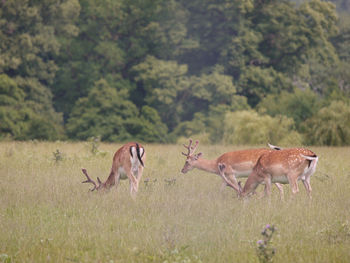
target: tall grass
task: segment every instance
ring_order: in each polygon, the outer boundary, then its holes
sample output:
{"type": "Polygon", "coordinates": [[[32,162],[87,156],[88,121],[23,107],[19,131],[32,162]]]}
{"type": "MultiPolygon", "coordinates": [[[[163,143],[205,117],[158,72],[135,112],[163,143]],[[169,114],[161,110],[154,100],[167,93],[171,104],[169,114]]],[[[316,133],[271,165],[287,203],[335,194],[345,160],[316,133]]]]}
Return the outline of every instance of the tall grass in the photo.
{"type": "MultiPolygon", "coordinates": [[[[85,179],[80,168],[86,168],[91,176],[105,179],[109,172],[113,154],[122,145],[114,144],[101,144],[99,150],[102,154],[92,154],[89,143],[71,143],[1,142],[0,147],[0,262],[201,262],[259,262],[257,254],[257,240],[261,239],[261,232],[266,224],[272,224],[277,228],[271,244],[275,249],[274,262],[349,262],[350,254],[350,148],[310,148],[320,156],[318,167],[311,180],[313,191],[313,200],[309,202],[303,185],[299,183],[300,193],[292,200],[289,185],[285,186],[285,202],[280,201],[277,189],[273,189],[271,202],[254,197],[247,201],[238,200],[235,193],[229,187],[220,192],[221,179],[215,175],[196,170],[181,175],[180,170],[184,163],[181,145],[146,145],[147,159],[142,181],[149,179],[148,183],[142,183],[135,201],[129,196],[128,181],[122,181],[118,188],[103,194],[88,191],[89,186],[80,183],[85,179]]],[[[200,146],[200,150],[206,158],[214,158],[226,151],[239,149],[233,146],[200,146]]]]}

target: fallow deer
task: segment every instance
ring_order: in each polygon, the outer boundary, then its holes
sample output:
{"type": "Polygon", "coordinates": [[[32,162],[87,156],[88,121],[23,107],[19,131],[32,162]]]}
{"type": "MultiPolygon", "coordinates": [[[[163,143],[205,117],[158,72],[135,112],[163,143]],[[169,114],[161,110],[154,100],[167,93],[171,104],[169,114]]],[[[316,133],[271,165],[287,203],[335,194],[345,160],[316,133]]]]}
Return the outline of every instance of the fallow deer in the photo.
{"type": "Polygon", "coordinates": [[[133,142],[129,142],[118,149],[116,153],[114,154],[111,171],[108,178],[103,184],[98,176],[97,178],[98,184],[93,180],[89,177],[86,169],[82,169],[82,172],[86,175],[87,180],[81,183],[90,183],[95,186],[89,191],[100,190],[107,190],[114,186],[118,186],[120,179],[129,179],[130,190],[130,194],[133,196],[138,191],[139,183],[141,179],[145,162],[146,156],[144,147],[140,144],[133,142]]]}
{"type": "MultiPolygon", "coordinates": [[[[187,157],[184,166],[181,171],[184,174],[191,170],[195,168],[219,175],[224,179],[224,185],[227,185],[231,187],[239,193],[240,193],[240,189],[237,182],[237,178],[246,178],[250,174],[258,159],[262,154],[280,149],[278,146],[269,145],[271,149],[262,148],[258,149],[253,149],[241,150],[230,152],[225,153],[220,156],[216,159],[212,160],[207,160],[202,158],[202,153],[194,154],[199,142],[197,140],[195,145],[193,147],[191,138],[188,146],[184,144],[184,147],[188,150],[188,154],[181,152],[187,157]]],[[[283,199],[283,187],[277,183],[276,186],[279,189],[281,198],[283,199]]]]}
{"type": "Polygon", "coordinates": [[[297,182],[301,179],[309,197],[312,198],[311,193],[312,189],[310,183],[310,177],[315,172],[318,160],[317,154],[305,148],[292,148],[290,149],[285,149],[278,151],[273,151],[263,154],[259,159],[251,174],[249,176],[242,190],[240,186],[240,196],[244,197],[255,190],[260,183],[265,183],[265,194],[269,197],[271,190],[271,183],[290,184],[294,196],[299,190],[297,182]]]}

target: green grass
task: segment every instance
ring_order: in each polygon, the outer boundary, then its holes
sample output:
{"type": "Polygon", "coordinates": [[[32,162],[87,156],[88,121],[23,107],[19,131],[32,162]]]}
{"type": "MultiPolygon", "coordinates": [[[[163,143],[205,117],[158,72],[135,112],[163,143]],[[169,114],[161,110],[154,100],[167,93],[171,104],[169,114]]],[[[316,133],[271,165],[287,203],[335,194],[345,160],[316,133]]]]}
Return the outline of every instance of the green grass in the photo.
{"type": "MultiPolygon", "coordinates": [[[[313,200],[309,202],[303,185],[299,183],[300,193],[292,200],[289,185],[285,186],[285,202],[280,201],[277,189],[273,188],[271,202],[254,197],[244,202],[238,199],[232,189],[227,188],[220,192],[221,180],[218,176],[200,171],[194,170],[184,175],[179,172],[184,163],[183,149],[182,145],[146,145],[147,159],[142,181],[148,178],[153,182],[146,185],[142,183],[135,201],[129,196],[128,181],[122,181],[118,188],[103,194],[88,191],[89,186],[80,182],[85,180],[80,168],[86,168],[91,176],[106,179],[111,167],[112,156],[121,144],[101,144],[97,154],[92,154],[90,143],[71,143],[1,142],[0,147],[0,262],[165,262],[247,262],[258,262],[256,243],[261,237],[261,232],[266,224],[274,224],[277,229],[272,240],[272,246],[276,249],[275,262],[349,262],[350,254],[350,148],[321,148],[311,147],[320,157],[316,173],[312,176],[313,200]],[[174,184],[168,184],[165,180],[177,179],[174,184]]],[[[199,151],[203,152],[205,158],[214,158],[227,151],[238,149],[237,147],[199,145],[199,151]]]]}

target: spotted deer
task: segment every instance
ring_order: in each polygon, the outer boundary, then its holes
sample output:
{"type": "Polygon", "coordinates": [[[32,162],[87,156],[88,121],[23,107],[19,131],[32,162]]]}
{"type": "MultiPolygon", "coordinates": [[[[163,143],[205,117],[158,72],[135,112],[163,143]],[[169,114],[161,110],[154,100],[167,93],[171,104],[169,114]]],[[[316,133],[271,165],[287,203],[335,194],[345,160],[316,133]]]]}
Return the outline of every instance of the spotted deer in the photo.
{"type": "MultiPolygon", "coordinates": [[[[251,149],[234,151],[225,153],[220,156],[216,159],[212,160],[207,160],[202,157],[202,153],[195,154],[195,152],[199,142],[197,140],[194,146],[192,146],[193,141],[190,139],[188,146],[184,144],[184,147],[189,151],[186,153],[181,152],[186,158],[185,164],[181,171],[184,174],[191,170],[195,168],[212,173],[216,174],[222,177],[224,181],[223,184],[231,187],[240,194],[240,189],[237,182],[237,178],[244,178],[248,177],[260,156],[265,153],[275,151],[280,149],[279,147],[268,144],[272,149],[263,148],[257,149],[251,149]]],[[[276,186],[279,189],[281,198],[283,198],[283,187],[277,183],[276,186]]]]}
{"type": "Polygon", "coordinates": [[[124,145],[118,149],[114,155],[112,165],[111,171],[106,181],[103,184],[98,176],[97,179],[97,183],[93,180],[89,176],[86,169],[82,169],[82,172],[86,175],[87,180],[81,183],[89,183],[93,184],[93,188],[89,190],[92,191],[97,190],[97,191],[110,189],[114,184],[117,188],[120,180],[129,179],[130,193],[133,197],[137,193],[139,185],[142,175],[144,167],[144,163],[146,158],[145,150],[143,146],[135,142],[129,142],[124,145]]]}
{"type": "Polygon", "coordinates": [[[299,190],[297,183],[299,179],[302,181],[309,197],[312,198],[311,193],[312,189],[310,183],[311,175],[315,172],[318,160],[317,154],[305,148],[291,148],[289,149],[285,149],[278,151],[271,151],[264,154],[260,157],[252,172],[249,176],[242,190],[240,183],[239,184],[241,197],[245,197],[255,190],[259,184],[264,183],[265,185],[265,194],[270,197],[271,189],[271,183],[290,184],[294,196],[299,190]]]}

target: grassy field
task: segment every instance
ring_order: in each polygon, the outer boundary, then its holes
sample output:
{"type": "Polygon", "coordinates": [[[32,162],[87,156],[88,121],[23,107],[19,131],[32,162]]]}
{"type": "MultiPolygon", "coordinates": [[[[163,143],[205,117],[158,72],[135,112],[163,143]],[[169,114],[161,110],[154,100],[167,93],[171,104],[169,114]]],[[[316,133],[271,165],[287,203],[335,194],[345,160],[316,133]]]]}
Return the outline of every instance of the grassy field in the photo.
{"type": "MultiPolygon", "coordinates": [[[[299,183],[300,193],[292,200],[289,184],[285,186],[285,202],[280,201],[277,189],[273,188],[271,202],[253,197],[248,201],[239,200],[229,187],[220,192],[221,180],[218,176],[195,170],[185,174],[180,173],[185,158],[181,155],[182,145],[146,145],[147,159],[142,181],[149,179],[149,184],[142,183],[135,201],[129,196],[128,181],[122,181],[118,188],[103,194],[88,191],[89,186],[81,183],[84,179],[81,168],[86,168],[91,176],[105,179],[110,171],[112,156],[121,145],[115,144],[100,144],[98,154],[92,154],[92,143],[75,143],[1,142],[0,147],[0,262],[259,262],[257,255],[257,241],[262,238],[261,232],[266,224],[273,224],[277,229],[272,239],[271,247],[275,249],[274,262],[350,262],[350,148],[323,148],[311,147],[320,157],[317,170],[311,180],[313,191],[313,200],[309,202],[303,184],[299,183]]],[[[199,145],[199,151],[203,152],[205,158],[215,158],[224,152],[246,147],[199,145]]]]}

